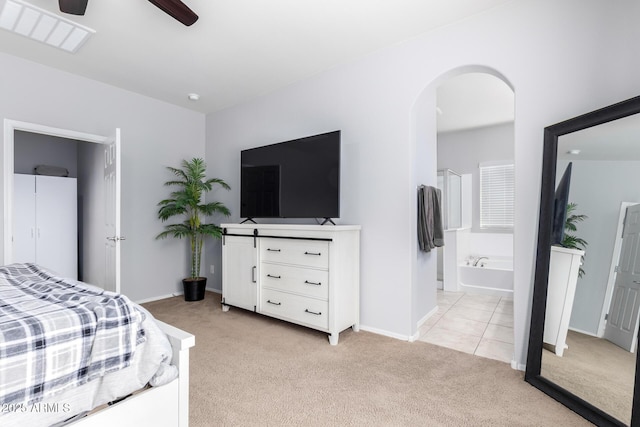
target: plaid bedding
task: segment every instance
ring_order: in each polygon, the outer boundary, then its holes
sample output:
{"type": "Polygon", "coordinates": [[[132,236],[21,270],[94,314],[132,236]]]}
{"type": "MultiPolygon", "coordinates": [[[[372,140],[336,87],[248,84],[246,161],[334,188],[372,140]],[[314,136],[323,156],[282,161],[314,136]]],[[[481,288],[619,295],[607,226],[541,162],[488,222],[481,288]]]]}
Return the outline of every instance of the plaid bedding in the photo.
{"type": "Polygon", "coordinates": [[[32,404],[69,388],[80,385],[106,374],[129,366],[137,345],[145,340],[144,331],[140,325],[144,319],[144,314],[124,296],[55,276],[34,264],[14,264],[0,267],[0,404],[32,404]]]}

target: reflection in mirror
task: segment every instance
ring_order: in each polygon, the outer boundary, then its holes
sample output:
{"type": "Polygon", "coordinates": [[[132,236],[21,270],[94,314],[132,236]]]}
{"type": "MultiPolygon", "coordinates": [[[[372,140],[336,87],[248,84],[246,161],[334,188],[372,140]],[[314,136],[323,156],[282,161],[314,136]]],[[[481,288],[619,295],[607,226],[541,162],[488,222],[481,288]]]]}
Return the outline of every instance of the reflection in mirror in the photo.
{"type": "MultiPolygon", "coordinates": [[[[635,247],[639,242],[640,186],[636,185],[640,180],[640,114],[631,116],[561,136],[558,140],[556,173],[556,194],[560,189],[564,172],[570,170],[568,204],[573,207],[566,217],[579,218],[573,231],[566,230],[566,235],[580,238],[585,244],[567,250],[552,247],[550,263],[541,375],[625,423],[630,425],[631,419],[638,323],[638,284],[633,280],[640,282],[640,262],[634,272],[634,258],[640,254],[635,247]],[[562,342],[556,345],[557,335],[562,335],[562,342]],[[568,323],[558,332],[563,319],[568,323]]],[[[564,246],[571,247],[572,239],[565,236],[564,246]]]]}
{"type": "Polygon", "coordinates": [[[637,369],[637,341],[640,314],[640,219],[640,96],[545,128],[543,167],[535,280],[532,305],[529,347],[525,380],[597,425],[640,425],[640,393],[633,392],[640,379],[637,369]]]}

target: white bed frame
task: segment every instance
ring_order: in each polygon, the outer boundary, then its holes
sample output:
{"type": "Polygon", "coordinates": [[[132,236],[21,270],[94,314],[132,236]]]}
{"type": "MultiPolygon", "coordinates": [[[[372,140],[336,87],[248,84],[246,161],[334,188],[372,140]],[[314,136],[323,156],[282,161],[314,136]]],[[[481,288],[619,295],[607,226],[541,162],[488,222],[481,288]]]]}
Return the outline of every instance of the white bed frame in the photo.
{"type": "Polygon", "coordinates": [[[156,320],[159,326],[167,335],[173,349],[173,357],[172,364],[178,368],[179,376],[170,383],[162,386],[149,388],[107,408],[96,412],[68,425],[74,427],[127,427],[131,426],[178,427],[188,427],[189,421],[189,349],[195,345],[195,336],[163,322],[156,320]]]}

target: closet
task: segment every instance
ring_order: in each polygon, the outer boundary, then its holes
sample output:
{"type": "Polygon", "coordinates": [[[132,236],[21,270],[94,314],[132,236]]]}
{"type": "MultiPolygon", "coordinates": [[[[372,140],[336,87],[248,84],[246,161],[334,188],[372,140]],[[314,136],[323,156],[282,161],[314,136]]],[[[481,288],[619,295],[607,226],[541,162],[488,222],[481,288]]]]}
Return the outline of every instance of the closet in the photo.
{"type": "Polygon", "coordinates": [[[77,279],[78,264],[77,201],[77,178],[37,175],[14,174],[13,262],[34,262],[62,276],[77,279]]]}

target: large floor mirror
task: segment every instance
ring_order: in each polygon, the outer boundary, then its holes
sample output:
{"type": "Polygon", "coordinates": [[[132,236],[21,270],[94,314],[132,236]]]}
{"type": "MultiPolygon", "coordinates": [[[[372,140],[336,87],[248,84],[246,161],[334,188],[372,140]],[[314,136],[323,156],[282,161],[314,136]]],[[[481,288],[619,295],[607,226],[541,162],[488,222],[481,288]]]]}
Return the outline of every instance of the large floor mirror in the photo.
{"type": "Polygon", "coordinates": [[[599,426],[640,426],[640,393],[634,393],[639,381],[637,366],[638,326],[640,319],[640,205],[640,97],[636,97],[545,128],[539,231],[529,346],[525,380],[599,426]]]}

